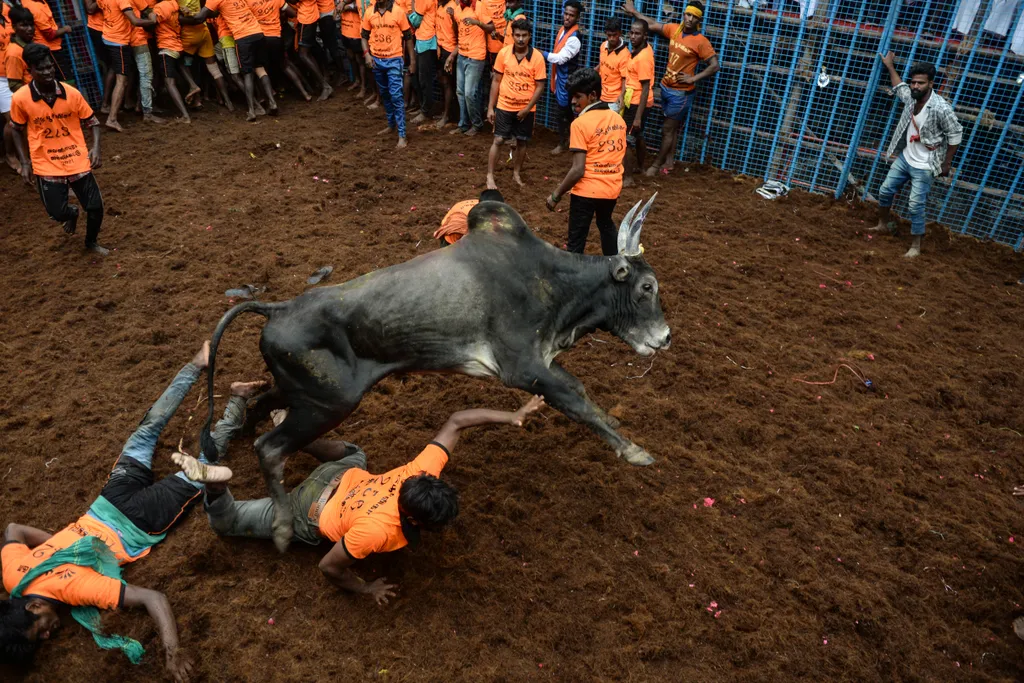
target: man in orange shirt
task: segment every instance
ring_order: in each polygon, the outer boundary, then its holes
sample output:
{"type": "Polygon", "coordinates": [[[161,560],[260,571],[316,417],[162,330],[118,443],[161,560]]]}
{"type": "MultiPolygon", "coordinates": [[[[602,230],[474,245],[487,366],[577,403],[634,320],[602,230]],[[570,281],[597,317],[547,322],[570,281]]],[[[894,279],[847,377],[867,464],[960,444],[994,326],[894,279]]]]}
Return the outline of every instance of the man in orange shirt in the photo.
{"type": "Polygon", "coordinates": [[[500,31],[496,29],[493,32],[491,37],[502,42],[503,46],[513,45],[513,38],[511,30],[512,23],[518,19],[527,19],[529,18],[521,6],[521,0],[506,0],[503,16],[504,22],[504,28],[500,31]]]}
{"type": "Polygon", "coordinates": [[[157,21],[156,34],[156,41],[158,50],[159,66],[164,80],[165,88],[177,108],[184,123],[190,123],[190,117],[183,98],[177,86],[177,81],[179,77],[179,63],[183,45],[180,32],[179,15],[179,8],[177,0],[162,0],[153,7],[153,15],[157,21]]]}
{"type": "Polygon", "coordinates": [[[63,49],[62,36],[70,34],[72,30],[69,26],[58,26],[53,16],[52,10],[45,0],[22,0],[21,4],[32,13],[35,21],[36,33],[33,41],[46,45],[51,51],[57,66],[57,76],[58,80],[74,83],[74,75],[69,57],[63,49]]]}
{"type": "Polygon", "coordinates": [[[467,200],[455,203],[445,215],[439,228],[433,233],[433,237],[439,240],[440,246],[444,247],[455,243],[467,234],[469,230],[468,223],[468,212],[480,202],[486,201],[505,202],[503,195],[499,191],[487,189],[481,192],[479,199],[467,200]]]}
{"type": "MultiPolygon", "coordinates": [[[[31,76],[26,66],[23,56],[24,48],[33,43],[35,31],[34,20],[30,11],[22,7],[12,7],[9,13],[9,18],[12,30],[9,41],[4,51],[4,59],[6,80],[12,93],[16,92],[31,80],[31,76]]],[[[13,154],[13,149],[8,150],[13,154]]]]}
{"type": "Polygon", "coordinates": [[[413,38],[411,26],[405,12],[392,0],[377,0],[372,10],[364,16],[361,33],[366,66],[373,70],[378,88],[386,111],[388,128],[379,133],[398,132],[397,148],[404,148],[406,144],[405,102],[403,88],[403,52],[407,52],[410,73],[415,75],[416,65],[412,42],[413,38]]]}
{"type": "Polygon", "coordinates": [[[607,18],[604,28],[607,40],[599,47],[599,71],[602,81],[602,101],[609,103],[609,108],[618,113],[622,111],[623,100],[628,76],[628,67],[630,59],[630,52],[626,44],[622,39],[621,21],[615,16],[607,18]]]}
{"type": "Polygon", "coordinates": [[[571,190],[567,251],[583,254],[592,219],[596,214],[603,255],[618,254],[617,232],[612,215],[622,187],[623,162],[626,146],[626,123],[601,100],[601,76],[593,69],[587,68],[576,72],[569,79],[568,87],[577,118],[571,123],[570,140],[570,151],[573,155],[573,163],[564,180],[546,200],[547,209],[553,211],[565,193],[571,190]]]}
{"type": "MultiPolygon", "coordinates": [[[[331,584],[351,592],[371,595],[380,605],[386,603],[396,587],[382,577],[368,584],[351,570],[351,564],[374,553],[393,551],[419,542],[421,530],[442,530],[458,513],[457,491],[439,477],[464,428],[498,423],[522,426],[527,416],[544,406],[541,397],[534,397],[515,412],[474,409],[453,413],[431,442],[412,462],[377,476],[366,471],[366,456],[358,446],[342,441],[319,440],[302,449],[324,463],[288,495],[294,515],[294,537],[313,546],[325,540],[335,544],[319,563],[319,568],[331,584]]],[[[211,526],[218,535],[271,539],[274,510],[271,498],[237,502],[224,484],[208,482],[204,506],[211,526]]],[[[190,478],[204,479],[191,456],[181,454],[173,456],[190,478]]],[[[275,423],[284,418],[283,410],[274,416],[275,423]]]]}
{"type": "Polygon", "coordinates": [[[527,144],[532,136],[536,106],[543,92],[547,76],[546,63],[539,50],[535,50],[531,45],[532,26],[528,19],[518,19],[510,26],[515,44],[502,48],[495,57],[488,112],[488,120],[494,128],[494,136],[488,157],[487,188],[493,190],[497,189],[494,172],[500,147],[505,140],[513,140],[515,145],[512,152],[513,166],[513,179],[521,188],[525,185],[520,177],[527,144]]]}
{"type": "Polygon", "coordinates": [[[436,125],[438,130],[442,129],[449,123],[449,118],[456,101],[455,94],[456,90],[453,57],[457,52],[457,44],[458,28],[454,16],[454,10],[457,5],[457,0],[438,0],[435,25],[435,31],[438,44],[438,75],[441,81],[443,101],[441,116],[436,125]]]}
{"type": "Polygon", "coordinates": [[[321,93],[318,100],[323,102],[331,96],[333,89],[328,82],[327,74],[321,71],[319,64],[310,51],[317,46],[316,36],[320,15],[319,6],[317,0],[288,0],[290,4],[294,4],[297,12],[296,40],[295,44],[301,61],[312,74],[321,86],[321,93]]]}
{"type": "Polygon", "coordinates": [[[458,28],[458,56],[452,55],[448,60],[453,61],[456,74],[456,92],[460,110],[459,127],[450,134],[462,133],[471,136],[478,134],[483,128],[481,89],[483,75],[486,67],[487,51],[484,19],[488,18],[483,5],[472,0],[459,0],[458,6],[452,11],[458,28]]]}
{"type": "Polygon", "coordinates": [[[112,73],[114,79],[108,116],[104,126],[120,133],[123,129],[117,118],[123,103],[128,82],[127,77],[129,60],[135,60],[130,45],[134,28],[151,28],[157,23],[151,18],[142,18],[136,13],[131,0],[84,0],[87,13],[93,11],[98,7],[102,12],[104,19],[102,38],[107,50],[108,74],[108,82],[112,73]]]}
{"type": "Polygon", "coordinates": [[[207,0],[205,6],[194,16],[182,15],[180,20],[182,24],[198,25],[213,16],[220,16],[226,23],[231,32],[237,48],[240,69],[243,76],[244,89],[248,105],[247,121],[256,121],[257,116],[268,112],[272,115],[278,115],[278,107],[274,98],[273,88],[266,70],[268,56],[265,37],[249,3],[245,0],[207,0]],[[255,95],[254,74],[258,77],[268,103],[266,112],[256,101],[255,95]]]}
{"type": "MultiPolygon", "coordinates": [[[[165,653],[165,664],[175,681],[187,681],[193,665],[179,647],[175,618],[163,593],[124,583],[119,566],[145,558],[188,513],[201,496],[203,484],[179,472],[155,481],[151,464],[161,433],[209,362],[208,340],[148,411],[123,448],[103,488],[86,513],[55,534],[19,524],[8,525],[0,558],[4,588],[11,593],[12,599],[0,602],[0,659],[28,664],[42,641],[48,640],[61,625],[57,607],[70,606],[75,619],[92,632],[98,645],[105,649],[120,649],[136,664],[144,652],[137,640],[102,634],[97,609],[145,607],[155,622],[165,653]]],[[[262,383],[233,383],[225,419],[218,423],[215,439],[223,446],[237,433],[237,417],[244,413],[245,401],[262,383]]],[[[231,474],[225,466],[205,466],[200,455],[196,468],[209,480],[228,480],[231,474]]]]}
{"type": "MultiPolygon", "coordinates": [[[[437,72],[438,49],[437,24],[439,19],[437,0],[414,0],[410,23],[419,22],[414,27],[414,49],[416,61],[416,91],[420,104],[420,111],[411,123],[416,124],[425,123],[434,113],[434,84],[437,72]]],[[[441,21],[448,20],[446,14],[441,21]]]]}
{"type": "Polygon", "coordinates": [[[362,58],[361,27],[362,18],[359,10],[360,0],[341,0],[340,4],[341,32],[341,41],[348,55],[353,74],[353,81],[347,90],[359,90],[357,97],[363,99],[366,95],[366,81],[369,73],[366,69],[362,58]]]}
{"type": "Polygon", "coordinates": [[[653,165],[647,169],[646,175],[653,176],[660,170],[664,175],[671,171],[679,131],[691,108],[698,82],[712,76],[719,71],[719,62],[713,47],[706,37],[699,32],[705,9],[704,3],[699,0],[688,0],[681,24],[666,23],[662,24],[652,20],[636,10],[632,0],[626,0],[623,7],[625,12],[648,23],[651,31],[669,40],[667,69],[661,81],[662,108],[665,119],[663,124],[661,147],[653,165]],[[699,74],[695,73],[699,62],[707,62],[708,66],[699,74]]]}
{"type": "Polygon", "coordinates": [[[627,66],[627,77],[622,115],[627,125],[627,146],[635,151],[635,164],[633,155],[626,155],[623,183],[626,187],[634,185],[633,174],[644,168],[646,149],[644,130],[650,110],[654,103],[653,87],[655,66],[653,50],[648,42],[648,25],[643,19],[633,19],[630,31],[631,49],[627,66]]]}
{"type": "Polygon", "coordinates": [[[12,97],[11,118],[14,129],[14,145],[19,159],[22,178],[30,185],[35,174],[37,187],[48,215],[54,220],[63,224],[65,234],[75,234],[79,209],[68,204],[68,187],[72,189],[87,214],[86,248],[101,255],[109,252],[97,243],[104,212],[102,198],[91,169],[100,166],[100,136],[97,122],[92,109],[78,90],[69,85],[62,85],[56,81],[56,66],[49,49],[44,45],[32,42],[24,49],[24,58],[32,77],[28,86],[20,88],[12,97]],[[82,128],[83,124],[92,128],[92,149],[87,149],[82,128]]]}
{"type": "Polygon", "coordinates": [[[272,81],[276,77],[279,81],[282,74],[288,77],[305,101],[310,102],[311,98],[296,67],[287,59],[284,41],[282,37],[282,27],[281,14],[292,19],[297,15],[296,11],[283,0],[247,0],[262,29],[266,46],[267,69],[272,81]]]}

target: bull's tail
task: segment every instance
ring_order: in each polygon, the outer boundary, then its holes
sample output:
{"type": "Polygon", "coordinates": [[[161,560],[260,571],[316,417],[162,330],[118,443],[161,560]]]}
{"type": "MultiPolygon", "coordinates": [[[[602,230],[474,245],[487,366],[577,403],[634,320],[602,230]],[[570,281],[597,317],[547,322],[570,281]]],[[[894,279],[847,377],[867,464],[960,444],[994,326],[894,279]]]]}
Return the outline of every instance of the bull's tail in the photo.
{"type": "Polygon", "coordinates": [[[214,397],[214,384],[215,362],[219,342],[228,325],[232,322],[234,318],[243,313],[254,312],[269,318],[272,311],[280,307],[280,304],[249,301],[235,306],[226,313],[219,322],[211,339],[208,371],[208,416],[200,434],[200,446],[205,457],[213,462],[219,460],[220,455],[211,434],[211,428],[215,412],[214,397]]]}

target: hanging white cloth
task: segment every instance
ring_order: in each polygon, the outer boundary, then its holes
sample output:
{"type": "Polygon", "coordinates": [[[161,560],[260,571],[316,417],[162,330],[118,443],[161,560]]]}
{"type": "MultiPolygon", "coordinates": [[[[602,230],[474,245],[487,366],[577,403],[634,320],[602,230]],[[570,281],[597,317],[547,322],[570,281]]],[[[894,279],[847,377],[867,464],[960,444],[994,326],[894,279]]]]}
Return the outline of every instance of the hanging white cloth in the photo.
{"type": "Polygon", "coordinates": [[[1007,36],[1013,20],[1015,16],[1019,0],[994,0],[987,20],[984,26],[985,30],[1003,37],[1007,36]]]}
{"type": "Polygon", "coordinates": [[[1024,55],[1024,18],[1018,19],[1018,23],[1011,42],[1011,50],[1018,55],[1024,55]]]}
{"type": "Polygon", "coordinates": [[[963,35],[969,34],[973,26],[975,18],[982,0],[964,0],[961,5],[954,20],[954,28],[963,35]]]}

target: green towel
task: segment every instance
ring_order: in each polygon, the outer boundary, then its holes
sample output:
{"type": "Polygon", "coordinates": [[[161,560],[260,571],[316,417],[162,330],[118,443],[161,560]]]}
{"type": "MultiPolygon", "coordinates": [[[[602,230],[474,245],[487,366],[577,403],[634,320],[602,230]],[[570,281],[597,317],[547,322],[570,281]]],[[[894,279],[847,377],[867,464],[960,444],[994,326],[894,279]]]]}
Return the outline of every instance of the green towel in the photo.
{"type": "MultiPolygon", "coordinates": [[[[68,547],[57,551],[49,558],[30,570],[10,593],[12,598],[19,598],[35,579],[58,566],[66,564],[90,568],[106,577],[116,579],[124,583],[121,577],[121,570],[113,553],[100,539],[92,536],[86,536],[68,547]]],[[[121,649],[133,664],[139,664],[145,651],[142,645],[136,640],[118,635],[107,635],[102,632],[99,610],[92,606],[72,606],[72,617],[92,633],[95,641],[102,649],[121,649]]]]}

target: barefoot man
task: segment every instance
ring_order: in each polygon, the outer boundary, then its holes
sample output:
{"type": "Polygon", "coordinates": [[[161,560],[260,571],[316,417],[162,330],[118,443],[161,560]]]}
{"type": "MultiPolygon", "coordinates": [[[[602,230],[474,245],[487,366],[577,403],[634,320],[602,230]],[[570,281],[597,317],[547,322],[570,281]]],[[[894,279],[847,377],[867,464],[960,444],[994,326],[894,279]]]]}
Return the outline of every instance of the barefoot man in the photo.
{"type": "Polygon", "coordinates": [[[925,233],[925,217],[927,196],[935,177],[946,177],[950,174],[951,163],[962,137],[962,128],[950,104],[932,89],[936,71],[932,64],[919,64],[911,67],[909,85],[902,80],[894,66],[894,55],[891,50],[885,57],[879,55],[890,76],[894,96],[904,103],[904,108],[887,151],[888,157],[895,158],[879,191],[879,221],[872,231],[888,231],[888,224],[895,195],[908,181],[912,184],[908,205],[911,223],[912,245],[904,256],[911,259],[920,255],[922,238],[925,233]]]}
{"type": "Polygon", "coordinates": [[[494,137],[488,155],[487,189],[497,190],[494,174],[500,147],[505,140],[513,140],[513,179],[520,187],[524,187],[521,172],[527,144],[532,136],[536,106],[543,92],[547,78],[546,63],[542,55],[530,45],[532,32],[531,22],[525,19],[517,19],[511,26],[514,43],[502,48],[495,57],[487,118],[494,128],[494,137]]]}
{"type": "MultiPolygon", "coordinates": [[[[29,664],[41,643],[49,639],[60,626],[62,612],[70,607],[73,618],[92,632],[95,642],[103,649],[121,649],[132,662],[138,664],[145,652],[139,641],[102,632],[98,609],[145,608],[156,625],[169,673],[178,682],[189,680],[193,665],[180,649],[174,615],[164,593],[128,584],[122,579],[120,566],[146,557],[187,514],[200,497],[204,485],[179,472],[155,482],[151,463],[161,433],[208,363],[210,342],[206,341],[190,363],[185,365],[145,416],[124,446],[101,492],[85,514],[55,534],[14,523],[7,526],[0,558],[3,584],[12,599],[0,601],[0,660],[13,664],[29,664]]],[[[244,410],[245,398],[261,385],[236,383],[232,385],[232,402],[219,426],[235,422],[227,417],[244,410]]],[[[229,469],[221,467],[205,469],[201,458],[195,463],[208,480],[231,478],[229,469]]],[[[214,438],[225,445],[234,432],[218,428],[214,438]]]]}
{"type": "MultiPolygon", "coordinates": [[[[375,553],[392,551],[418,544],[421,530],[439,531],[459,513],[457,491],[439,477],[463,429],[490,424],[523,425],[527,416],[543,407],[543,399],[537,395],[515,412],[474,409],[453,413],[435,437],[412,462],[377,476],[366,471],[366,456],[358,446],[342,441],[317,440],[303,450],[324,463],[288,495],[294,515],[294,536],[313,546],[325,539],[334,544],[318,564],[320,570],[331,584],[350,592],[370,595],[380,604],[386,604],[397,587],[383,577],[368,583],[350,569],[354,562],[375,553]]],[[[219,535],[271,539],[274,513],[272,498],[236,502],[221,478],[221,467],[200,468],[200,463],[184,453],[172,456],[189,477],[208,481],[205,508],[212,528],[219,535]]],[[[275,424],[284,419],[283,410],[274,416],[275,424]]]]}

